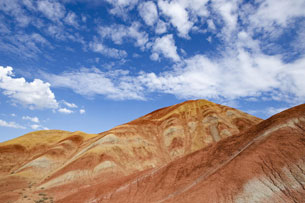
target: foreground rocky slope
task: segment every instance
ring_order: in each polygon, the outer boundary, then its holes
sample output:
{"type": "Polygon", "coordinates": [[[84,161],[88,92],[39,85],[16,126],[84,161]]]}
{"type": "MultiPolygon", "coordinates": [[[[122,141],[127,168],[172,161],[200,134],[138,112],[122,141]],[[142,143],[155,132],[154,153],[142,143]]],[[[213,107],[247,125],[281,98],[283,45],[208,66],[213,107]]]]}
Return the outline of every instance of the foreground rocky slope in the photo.
{"type": "Polygon", "coordinates": [[[33,202],[33,200],[67,202],[86,202],[95,201],[109,194],[126,183],[132,181],[141,175],[149,174],[170,163],[180,158],[202,149],[209,147],[223,139],[242,132],[262,120],[232,108],[220,105],[204,100],[186,102],[158,110],[131,122],[117,127],[103,133],[90,135],[80,132],[70,132],[54,130],[34,132],[0,144],[0,202],[33,202]]]}
{"type": "Polygon", "coordinates": [[[266,202],[287,203],[291,202],[298,203],[305,202],[305,105],[300,105],[276,115],[262,122],[245,132],[235,136],[229,137],[193,153],[181,158],[155,170],[142,174],[105,195],[101,195],[96,198],[96,202],[179,202],[183,203],[188,202],[266,202]]]}

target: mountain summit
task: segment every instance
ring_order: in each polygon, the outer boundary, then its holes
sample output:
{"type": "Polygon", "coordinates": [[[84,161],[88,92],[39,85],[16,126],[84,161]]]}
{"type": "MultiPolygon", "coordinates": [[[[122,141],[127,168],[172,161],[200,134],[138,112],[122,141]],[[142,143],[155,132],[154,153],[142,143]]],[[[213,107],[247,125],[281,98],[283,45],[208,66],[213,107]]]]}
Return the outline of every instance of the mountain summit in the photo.
{"type": "Polygon", "coordinates": [[[296,107],[288,111],[283,112],[265,121],[235,109],[217,104],[204,100],[186,102],[158,110],[125,124],[116,127],[108,131],[98,134],[87,134],[79,131],[73,132],[54,130],[33,132],[0,144],[0,202],[30,202],[42,200],[53,202],[195,202],[271,202],[268,200],[281,201],[297,201],[304,197],[304,187],[305,183],[304,168],[305,146],[304,140],[305,118],[305,105],[296,107]]]}

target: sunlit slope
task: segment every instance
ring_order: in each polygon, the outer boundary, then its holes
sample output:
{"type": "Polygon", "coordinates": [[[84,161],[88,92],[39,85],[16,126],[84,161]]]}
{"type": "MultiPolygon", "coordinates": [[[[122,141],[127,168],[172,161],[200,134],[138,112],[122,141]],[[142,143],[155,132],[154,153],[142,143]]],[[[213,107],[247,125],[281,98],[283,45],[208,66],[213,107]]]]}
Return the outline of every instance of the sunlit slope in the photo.
{"type": "MultiPolygon", "coordinates": [[[[103,133],[91,135],[80,132],[70,132],[54,130],[34,132],[0,144],[1,160],[0,169],[4,182],[10,179],[33,185],[28,192],[32,194],[33,190],[38,191],[40,187],[48,191],[58,199],[62,199],[76,192],[74,188],[90,187],[95,184],[107,186],[115,181],[131,178],[132,174],[140,173],[156,168],[226,138],[239,133],[260,122],[260,119],[235,109],[217,104],[204,100],[186,102],[158,110],[125,124],[116,127],[103,133]]],[[[17,191],[24,186],[16,187],[17,191]]],[[[12,191],[11,198],[15,197],[12,191]]]]}
{"type": "Polygon", "coordinates": [[[304,202],[305,198],[305,106],[304,104],[278,114],[262,122],[243,133],[226,138],[207,147],[185,156],[153,171],[149,171],[143,174],[139,174],[135,179],[128,181],[107,193],[96,197],[94,201],[101,202],[124,202],[128,203],[147,202],[173,202],[177,203],[194,202],[238,202],[277,202],[281,203],[294,202],[304,202]]]}

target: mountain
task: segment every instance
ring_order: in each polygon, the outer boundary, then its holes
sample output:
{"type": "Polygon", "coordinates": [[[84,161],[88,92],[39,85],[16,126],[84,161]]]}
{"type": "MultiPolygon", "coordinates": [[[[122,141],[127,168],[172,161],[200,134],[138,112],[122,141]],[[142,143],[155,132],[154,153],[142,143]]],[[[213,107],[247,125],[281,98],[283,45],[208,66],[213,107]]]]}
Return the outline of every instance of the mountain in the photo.
{"type": "Polygon", "coordinates": [[[218,142],[211,143],[209,146],[187,155],[157,169],[140,175],[105,195],[98,195],[96,198],[97,202],[173,202],[177,203],[194,202],[245,202],[250,203],[255,202],[298,203],[305,202],[305,104],[303,104],[278,114],[252,127],[245,132],[223,139],[218,142]]]}
{"type": "MultiPolygon", "coordinates": [[[[185,194],[196,194],[195,185],[191,187],[187,185],[199,179],[205,170],[210,178],[210,172],[216,168],[226,168],[221,163],[234,160],[240,156],[235,154],[248,143],[254,140],[256,136],[247,131],[251,126],[258,131],[269,129],[267,125],[259,126],[267,122],[238,110],[203,100],[189,101],[155,111],[135,120],[99,134],[87,134],[79,131],[71,132],[57,130],[39,131],[27,134],[20,137],[0,144],[0,202],[33,202],[33,200],[43,202],[101,202],[103,198],[105,201],[130,202],[147,202],[164,200],[177,201],[185,194]],[[138,195],[125,194],[126,190],[133,191],[136,184],[143,184],[143,189],[135,193],[138,195]],[[186,192],[180,192],[186,187],[190,187],[186,192]]],[[[250,170],[252,162],[250,158],[248,162],[250,170]]],[[[219,188],[225,187],[222,183],[219,188]]],[[[230,175],[234,176],[232,170],[230,175]]]]}

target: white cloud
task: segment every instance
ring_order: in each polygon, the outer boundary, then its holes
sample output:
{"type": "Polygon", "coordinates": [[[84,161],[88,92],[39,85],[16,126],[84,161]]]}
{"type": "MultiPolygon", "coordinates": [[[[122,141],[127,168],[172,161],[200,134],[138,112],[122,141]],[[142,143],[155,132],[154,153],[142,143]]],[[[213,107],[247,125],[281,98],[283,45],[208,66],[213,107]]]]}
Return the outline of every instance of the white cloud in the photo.
{"type": "MultiPolygon", "coordinates": [[[[263,43],[267,40],[271,40],[279,38],[285,31],[286,27],[290,29],[290,26],[293,26],[295,22],[300,22],[301,18],[299,17],[305,17],[305,12],[304,14],[305,6],[305,2],[302,0],[284,1],[286,0],[265,0],[263,1],[259,1],[257,5],[258,8],[255,8],[249,4],[243,5],[243,9],[239,12],[240,18],[247,26],[247,30],[251,36],[255,36],[258,33],[263,36],[259,38],[261,38],[263,43]]],[[[267,43],[262,46],[268,45],[267,43]]]]}
{"type": "Polygon", "coordinates": [[[30,125],[31,129],[36,130],[40,129],[45,130],[50,130],[48,128],[38,124],[32,124],[34,125],[30,125]]]}
{"type": "Polygon", "coordinates": [[[23,116],[22,119],[25,120],[29,120],[33,122],[38,123],[40,122],[38,117],[37,117],[23,116]]]}
{"type": "Polygon", "coordinates": [[[209,0],[179,0],[180,3],[184,5],[184,7],[185,7],[189,10],[191,15],[192,15],[192,18],[197,17],[205,17],[210,14],[208,13],[207,2],[208,4],[209,0]]]}
{"type": "Polygon", "coordinates": [[[41,0],[37,2],[37,9],[43,13],[46,17],[53,21],[57,21],[62,18],[64,17],[65,13],[65,7],[61,4],[58,2],[50,0],[41,0]]]}
{"type": "Polygon", "coordinates": [[[145,45],[148,41],[148,35],[145,31],[140,31],[140,25],[138,22],[134,22],[130,25],[132,26],[117,25],[117,24],[109,26],[99,26],[98,31],[103,40],[105,38],[110,38],[114,43],[119,45],[122,44],[124,39],[131,39],[135,40],[135,46],[137,46],[143,49],[145,48],[145,45]]]}
{"type": "Polygon", "coordinates": [[[34,6],[32,1],[30,0],[22,0],[23,3],[28,9],[33,10],[35,9],[35,6],[34,6]]]}
{"type": "Polygon", "coordinates": [[[113,48],[108,47],[102,43],[101,42],[93,41],[95,42],[90,42],[89,47],[90,47],[92,51],[99,53],[106,56],[119,59],[121,58],[125,58],[127,55],[126,51],[113,48]]]}
{"type": "Polygon", "coordinates": [[[290,19],[296,17],[305,16],[304,9],[305,11],[305,2],[302,0],[293,0],[289,1],[283,0],[264,0],[266,1],[262,1],[257,10],[250,18],[251,23],[255,24],[256,27],[263,27],[267,30],[269,26],[271,27],[275,26],[272,24],[275,23],[278,25],[284,26],[284,27],[288,25],[290,19]]]}
{"type": "Polygon", "coordinates": [[[151,60],[158,61],[159,59],[159,54],[155,52],[156,53],[152,53],[150,57],[151,60]]]}
{"type": "Polygon", "coordinates": [[[50,108],[57,108],[58,104],[53,93],[50,88],[50,84],[46,83],[39,79],[35,79],[31,82],[27,82],[24,78],[14,78],[13,69],[12,67],[6,67],[0,66],[0,87],[3,91],[3,94],[9,97],[15,102],[28,107],[31,109],[39,108],[37,109],[50,108]]]}
{"type": "Polygon", "coordinates": [[[289,108],[292,108],[290,107],[278,107],[280,108],[268,107],[270,108],[266,108],[268,109],[263,112],[268,116],[271,116],[281,112],[289,108]]]}
{"type": "Polygon", "coordinates": [[[156,27],[155,32],[158,34],[162,34],[166,32],[167,32],[167,25],[164,21],[160,20],[159,20],[156,27]]]}
{"type": "Polygon", "coordinates": [[[67,102],[65,101],[63,101],[63,104],[70,108],[77,108],[78,106],[76,104],[67,102]]]}
{"type": "Polygon", "coordinates": [[[65,108],[60,108],[59,107],[58,112],[66,114],[70,114],[74,112],[73,111],[69,109],[65,108]]]}
{"type": "Polygon", "coordinates": [[[157,38],[154,43],[152,49],[153,53],[151,57],[154,60],[156,60],[160,57],[157,55],[162,54],[164,57],[169,58],[176,62],[181,60],[178,54],[177,53],[177,48],[172,34],[168,34],[160,38],[157,38]]]}
{"type": "Polygon", "coordinates": [[[108,98],[117,100],[130,99],[144,99],[142,92],[143,89],[137,82],[134,78],[128,75],[129,71],[121,70],[103,72],[97,69],[84,69],[86,68],[76,71],[63,73],[59,75],[49,74],[44,74],[44,77],[49,80],[52,85],[56,87],[62,87],[71,88],[75,92],[79,94],[87,96],[102,95],[106,96],[108,98]]]}
{"type": "Polygon", "coordinates": [[[9,34],[11,32],[9,26],[4,23],[4,19],[0,17],[0,33],[4,35],[5,34],[9,34]]]}
{"type": "Polygon", "coordinates": [[[79,110],[80,114],[85,114],[86,110],[85,112],[85,109],[81,109],[79,110]]]}
{"type": "Polygon", "coordinates": [[[236,29],[238,17],[237,11],[238,9],[238,3],[236,0],[232,1],[220,0],[216,0],[218,1],[213,1],[212,4],[213,8],[222,16],[222,18],[225,23],[225,25],[229,31],[236,29]]]}
{"type": "Polygon", "coordinates": [[[164,72],[158,75],[154,73],[143,73],[138,79],[147,87],[150,92],[160,92],[173,94],[180,98],[209,98],[218,99],[225,98],[230,100],[245,97],[258,97],[263,96],[267,99],[272,100],[276,100],[289,102],[304,101],[305,97],[305,80],[301,78],[305,78],[305,57],[294,62],[285,64],[279,56],[270,56],[259,53],[251,54],[240,48],[234,55],[233,53],[226,55],[222,58],[212,60],[203,55],[197,55],[191,58],[185,60],[185,66],[181,67],[177,67],[171,71],[164,72]]]}
{"type": "Polygon", "coordinates": [[[13,128],[20,129],[27,129],[25,127],[14,122],[8,122],[0,119],[0,126],[5,127],[13,128]]]}
{"type": "MultiPolygon", "coordinates": [[[[212,57],[202,54],[203,49],[198,50],[197,55],[184,59],[188,54],[183,55],[181,47],[179,47],[179,56],[173,35],[151,36],[151,40],[139,22],[130,23],[132,19],[126,21],[130,26],[114,24],[98,27],[99,39],[95,38],[88,46],[92,51],[114,58],[123,58],[127,56],[127,51],[105,46],[110,38],[117,46],[130,41],[142,49],[151,50],[151,59],[157,61],[163,56],[175,62],[171,70],[159,73],[140,72],[139,76],[124,70],[102,72],[96,69],[81,69],[56,75],[52,74],[46,74],[50,82],[57,87],[71,88],[74,92],[87,96],[102,95],[110,99],[145,99],[146,95],[151,92],[172,94],[182,98],[223,98],[234,99],[244,97],[257,98],[261,96],[270,99],[287,101],[296,99],[301,100],[305,98],[304,87],[304,57],[288,63],[284,59],[284,54],[271,56],[262,52],[262,43],[280,35],[301,16],[305,16],[305,2],[301,0],[288,1],[282,0],[261,0],[256,2],[255,6],[236,0],[232,1],[220,0],[211,1],[205,0],[165,0],[142,2],[137,5],[138,0],[106,0],[113,6],[111,12],[116,15],[126,17],[127,13],[136,7],[146,24],[154,27],[156,34],[163,34],[174,29],[180,37],[188,38],[191,31],[201,33],[207,32],[205,38],[210,42],[218,42],[217,38],[222,38],[218,50],[222,50],[212,57]],[[263,40],[258,37],[252,38],[256,34],[265,36],[263,40]]],[[[3,38],[2,41],[9,41],[5,48],[0,38],[1,48],[6,51],[19,52],[27,57],[34,54],[42,53],[40,45],[47,45],[47,41],[43,36],[36,34],[24,36],[16,33],[16,36],[3,38]]],[[[65,10],[58,1],[40,0],[37,5],[42,4],[39,9],[50,19],[57,22],[61,20],[70,25],[81,22],[81,16],[78,20],[75,14],[65,10]],[[49,8],[43,5],[50,4],[49,8]]],[[[45,26],[46,30],[54,38],[64,40],[76,40],[74,35],[68,35],[62,23],[45,26]]],[[[22,16],[21,8],[18,4],[3,0],[0,4],[0,9],[6,13],[15,12],[22,16]]],[[[293,46],[297,51],[304,50],[304,31],[298,29],[293,46]]],[[[16,101],[25,100],[25,96],[20,99],[15,99],[16,92],[8,94],[8,85],[3,84],[1,75],[0,86],[5,94],[16,101]]],[[[35,9],[35,4],[27,0],[25,4],[28,10],[35,9]]],[[[2,22],[0,29],[6,33],[10,32],[6,24],[2,22]]],[[[23,23],[20,19],[20,24],[29,25],[28,17],[23,23]]],[[[48,99],[53,101],[58,106],[54,96],[48,99]]],[[[32,84],[23,79],[23,83],[27,85],[32,84]]],[[[18,79],[10,75],[9,77],[14,80],[18,79]]],[[[49,84],[39,80],[43,85],[49,84]]],[[[34,104],[25,104],[29,107],[34,104]]]]}
{"type": "Polygon", "coordinates": [[[157,8],[154,2],[150,1],[149,1],[141,3],[138,7],[138,10],[140,15],[143,19],[146,24],[150,26],[153,26],[156,22],[158,19],[158,15],[157,8]]]}
{"type": "Polygon", "coordinates": [[[0,3],[0,10],[7,14],[8,15],[12,15],[15,20],[17,25],[22,27],[26,27],[31,21],[32,20],[30,16],[26,14],[26,13],[22,8],[22,2],[21,2],[17,0],[1,0],[0,3]]]}
{"type": "Polygon", "coordinates": [[[76,17],[75,13],[71,12],[69,12],[66,16],[64,20],[66,23],[77,28],[79,27],[79,25],[77,21],[77,15],[76,17]]]}
{"type": "Polygon", "coordinates": [[[35,130],[41,127],[40,125],[34,124],[30,126],[31,128],[35,130]]]}
{"type": "Polygon", "coordinates": [[[79,34],[80,33],[75,32],[72,34],[68,32],[69,30],[70,29],[66,29],[66,27],[61,23],[57,24],[49,24],[45,31],[46,34],[56,39],[60,40],[64,40],[69,41],[76,42],[80,43],[84,45],[85,43],[84,37],[79,34]]]}
{"type": "Polygon", "coordinates": [[[292,103],[300,102],[305,100],[305,79],[305,57],[290,63],[285,63],[280,56],[271,56],[263,54],[257,50],[251,54],[247,49],[241,46],[236,50],[225,50],[220,57],[212,59],[200,54],[183,60],[179,65],[174,65],[172,70],[162,72],[158,74],[140,71],[139,75],[132,75],[127,71],[120,70],[114,71],[102,72],[96,69],[82,69],[77,71],[64,73],[60,75],[49,74],[46,76],[54,86],[70,88],[78,94],[91,96],[98,95],[103,95],[111,99],[145,99],[148,93],[162,93],[171,94],[183,99],[202,98],[224,100],[233,100],[245,97],[258,98],[263,98],[269,100],[285,101],[292,103]]]}
{"type": "Polygon", "coordinates": [[[21,57],[28,58],[33,58],[37,56],[37,54],[41,53],[41,47],[47,46],[52,47],[48,41],[43,37],[39,34],[35,33],[31,34],[27,34],[20,32],[18,33],[3,35],[0,39],[0,44],[2,51],[18,55],[21,57]]]}
{"type": "Polygon", "coordinates": [[[132,10],[138,2],[138,0],[105,0],[109,3],[114,7],[110,10],[110,14],[111,13],[118,16],[125,18],[127,18],[127,15],[128,11],[132,10]]]}
{"type": "Polygon", "coordinates": [[[216,30],[216,27],[213,21],[214,20],[209,19],[207,20],[208,28],[213,31],[216,30]]]}
{"type": "Polygon", "coordinates": [[[305,22],[303,22],[300,27],[297,31],[296,33],[296,37],[292,43],[291,44],[296,51],[303,52],[304,54],[305,50],[305,40],[302,39],[305,39],[305,22]]]}
{"type": "Polygon", "coordinates": [[[172,25],[176,27],[178,31],[180,36],[188,38],[188,34],[193,25],[193,21],[192,23],[189,19],[188,13],[185,7],[180,3],[176,1],[169,2],[161,0],[159,0],[158,3],[158,5],[163,14],[169,17],[172,24],[172,25]]]}

